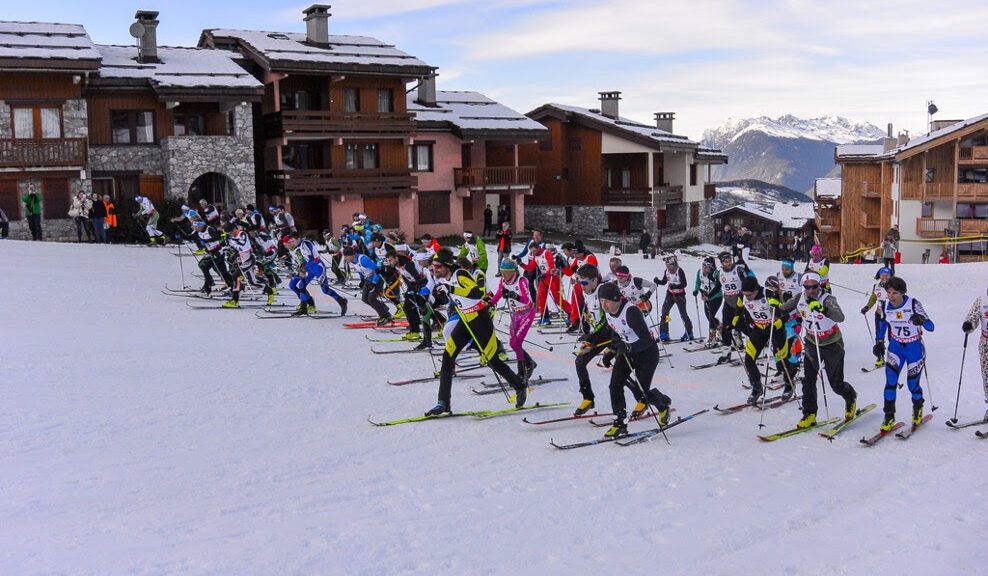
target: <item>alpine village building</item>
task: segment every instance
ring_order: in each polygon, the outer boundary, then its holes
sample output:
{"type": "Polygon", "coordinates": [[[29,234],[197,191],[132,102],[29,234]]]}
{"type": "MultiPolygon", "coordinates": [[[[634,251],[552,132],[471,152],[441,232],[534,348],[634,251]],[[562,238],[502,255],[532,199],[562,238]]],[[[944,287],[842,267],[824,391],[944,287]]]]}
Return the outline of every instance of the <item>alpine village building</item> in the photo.
{"type": "Polygon", "coordinates": [[[719,232],[725,225],[729,225],[736,231],[745,226],[751,233],[750,247],[752,255],[763,258],[778,260],[785,258],[804,259],[809,248],[797,251],[797,241],[811,238],[815,228],[815,216],[813,202],[776,202],[768,205],[753,203],[734,205],[711,214],[714,229],[719,232]]]}
{"type": "Polygon", "coordinates": [[[818,215],[821,233],[843,255],[871,246],[879,246],[887,230],[897,224],[901,239],[899,249],[903,262],[920,263],[925,250],[931,250],[930,262],[936,262],[942,251],[946,251],[951,262],[988,261],[988,113],[967,120],[932,122],[930,134],[910,140],[902,134],[897,138],[887,137],[882,145],[849,145],[836,147],[835,159],[842,169],[840,193],[835,199],[832,192],[821,201],[818,193],[818,215]]]}
{"type": "Polygon", "coordinates": [[[599,110],[559,104],[546,104],[527,114],[550,130],[550,138],[522,148],[522,164],[538,166],[535,193],[527,202],[526,219],[531,226],[587,235],[639,234],[646,228],[654,238],[657,230],[664,241],[677,241],[691,235],[700,241],[713,241],[714,230],[709,221],[711,201],[715,194],[715,186],[709,182],[709,165],[727,163],[727,156],[718,150],[708,149],[685,137],[673,133],[674,113],[657,113],[655,125],[647,125],[619,116],[620,92],[601,92],[599,110]]]}

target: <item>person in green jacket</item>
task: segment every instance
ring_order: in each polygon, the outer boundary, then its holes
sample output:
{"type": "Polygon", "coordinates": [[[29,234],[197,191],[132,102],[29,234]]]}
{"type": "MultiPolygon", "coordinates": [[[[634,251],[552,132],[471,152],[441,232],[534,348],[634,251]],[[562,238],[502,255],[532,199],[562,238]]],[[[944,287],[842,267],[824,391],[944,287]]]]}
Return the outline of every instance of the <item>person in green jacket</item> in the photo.
{"type": "Polygon", "coordinates": [[[22,200],[25,206],[25,214],[32,237],[32,240],[42,241],[41,215],[42,207],[42,197],[41,193],[36,191],[35,183],[28,183],[28,192],[22,195],[22,200]]]}
{"type": "Polygon", "coordinates": [[[480,236],[475,236],[469,231],[463,232],[464,243],[459,252],[458,257],[466,257],[475,265],[476,269],[481,271],[486,275],[488,264],[488,257],[485,244],[480,236]]]}

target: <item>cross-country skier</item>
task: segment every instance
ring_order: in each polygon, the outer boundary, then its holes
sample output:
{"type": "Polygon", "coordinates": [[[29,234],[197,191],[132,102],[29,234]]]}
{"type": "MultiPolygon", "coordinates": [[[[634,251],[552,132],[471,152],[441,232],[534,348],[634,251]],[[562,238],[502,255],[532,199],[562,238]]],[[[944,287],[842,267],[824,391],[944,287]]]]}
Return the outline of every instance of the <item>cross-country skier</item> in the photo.
{"type": "Polygon", "coordinates": [[[526,336],[535,319],[535,306],[528,289],[528,284],[518,272],[517,266],[511,259],[504,259],[500,266],[501,280],[496,290],[490,300],[490,305],[494,308],[503,297],[511,314],[511,320],[509,332],[509,345],[515,353],[518,365],[518,375],[527,384],[536,366],[535,362],[523,347],[526,336]]]}
{"type": "Polygon", "coordinates": [[[211,293],[214,282],[210,270],[215,269],[225,282],[227,287],[232,287],[234,282],[227,269],[221,250],[223,246],[220,234],[214,227],[201,220],[194,220],[193,225],[194,231],[193,238],[202,246],[204,253],[197,264],[202,272],[205,280],[201,291],[208,295],[211,293]]]}
{"type": "Polygon", "coordinates": [[[160,243],[163,244],[167,243],[167,238],[164,233],[157,229],[156,225],[160,216],[150,199],[144,196],[137,195],[134,200],[139,204],[139,209],[135,216],[142,216],[147,218],[145,229],[148,235],[150,244],[160,243]]]}
{"type": "MultiPolygon", "coordinates": [[[[906,295],[907,289],[906,281],[901,278],[893,276],[887,282],[885,288],[888,299],[885,306],[877,340],[884,341],[887,331],[889,338],[889,343],[885,362],[886,384],[884,391],[884,406],[885,418],[880,429],[888,432],[895,424],[895,411],[896,391],[899,375],[904,367],[907,371],[907,385],[912,397],[912,424],[917,425],[922,423],[924,399],[920,381],[925,365],[925,348],[922,340],[923,330],[933,331],[935,326],[920,302],[914,298],[906,295]]],[[[877,354],[880,344],[876,342],[873,352],[877,354]]]]}
{"type": "Polygon", "coordinates": [[[361,280],[361,300],[372,308],[378,315],[378,325],[390,324],[394,319],[384,303],[380,300],[383,290],[383,279],[378,271],[378,266],[372,258],[365,254],[356,254],[352,247],[346,247],[343,254],[347,261],[356,266],[356,269],[361,280]]]}
{"type": "MultiPolygon", "coordinates": [[[[988,297],[979,297],[974,302],[962,325],[962,330],[966,333],[973,332],[980,324],[981,332],[981,336],[979,344],[979,352],[985,398],[985,403],[988,404],[988,297]]],[[[986,410],[984,420],[988,421],[988,410],[986,410]]]]}
{"type": "Polygon", "coordinates": [[[669,314],[674,304],[678,310],[685,327],[685,332],[679,340],[683,342],[693,340],[693,326],[686,305],[687,278],[683,269],[679,267],[677,256],[670,255],[665,258],[666,272],[661,276],[654,279],[655,285],[668,285],[666,295],[661,309],[660,332],[660,338],[664,343],[669,341],[669,314]]]}
{"type": "Polygon", "coordinates": [[[735,345],[733,333],[734,317],[738,312],[738,302],[741,295],[742,283],[745,277],[754,277],[754,275],[743,262],[735,263],[732,254],[725,251],[718,254],[721,267],[718,273],[724,302],[723,311],[720,327],[722,345],[726,348],[726,352],[718,359],[718,363],[725,363],[730,361],[732,351],[735,345]]]}
{"type": "Polygon", "coordinates": [[[775,276],[766,277],[766,286],[764,291],[755,278],[748,276],[742,282],[742,297],[738,303],[739,313],[734,317],[735,326],[748,336],[745,348],[744,365],[752,390],[747,402],[754,405],[764,392],[762,377],[756,364],[756,359],[766,345],[770,345],[770,349],[775,358],[777,369],[784,375],[785,383],[783,397],[787,400],[793,396],[792,378],[790,364],[786,361],[789,355],[788,344],[781,314],[776,313],[773,307],[782,304],[778,299],[778,281],[775,276]],[[770,287],[773,291],[771,301],[768,293],[770,287]]]}
{"type": "Polygon", "coordinates": [[[879,280],[873,286],[866,305],[861,308],[861,314],[865,315],[871,307],[877,303],[874,314],[874,324],[875,342],[873,349],[876,358],[875,365],[877,367],[883,366],[885,361],[885,339],[879,337],[881,323],[884,318],[883,314],[888,300],[888,296],[886,290],[887,284],[892,275],[892,270],[886,267],[879,268],[878,275],[879,280]]]}
{"type": "Polygon", "coordinates": [[[282,241],[285,247],[292,255],[295,269],[295,273],[289,283],[290,289],[299,297],[300,303],[297,307],[295,315],[302,315],[311,314],[317,312],[315,302],[307,290],[308,283],[316,283],[324,294],[334,299],[341,308],[340,315],[345,315],[347,308],[347,299],[339,294],[330,287],[325,266],[318,254],[317,248],[310,240],[300,238],[297,232],[291,232],[284,237],[282,241]]]}
{"type": "Polygon", "coordinates": [[[698,296],[704,301],[703,310],[708,322],[708,339],[704,347],[713,348],[719,345],[717,335],[720,322],[717,315],[723,300],[723,296],[720,283],[719,276],[716,270],[716,264],[713,257],[705,257],[700,268],[697,272],[693,292],[694,299],[698,296]]]}
{"type": "Polygon", "coordinates": [[[646,315],[652,311],[651,297],[656,287],[654,282],[645,279],[640,277],[633,276],[627,266],[620,266],[615,273],[617,279],[616,284],[624,298],[637,307],[646,315]]]}
{"type": "Polygon", "coordinates": [[[831,290],[829,283],[829,276],[830,264],[829,259],[825,258],[823,254],[823,248],[819,245],[814,245],[810,250],[810,258],[807,263],[804,273],[811,272],[818,274],[821,280],[821,289],[829,293],[831,290]]]}

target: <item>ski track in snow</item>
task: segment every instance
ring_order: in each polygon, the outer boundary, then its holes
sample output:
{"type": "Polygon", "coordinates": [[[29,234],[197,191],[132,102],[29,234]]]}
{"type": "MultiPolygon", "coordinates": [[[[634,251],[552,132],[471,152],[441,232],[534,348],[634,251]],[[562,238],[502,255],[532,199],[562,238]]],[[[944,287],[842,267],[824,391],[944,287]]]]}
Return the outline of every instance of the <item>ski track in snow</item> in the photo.
{"type": "MultiPolygon", "coordinates": [[[[559,452],[547,443],[589,440],[604,432],[583,422],[530,427],[514,415],[481,421],[468,417],[383,428],[370,427],[365,420],[415,416],[434,405],[437,383],[391,387],[384,380],[424,375],[434,370],[426,356],[372,355],[361,331],[344,330],[338,320],[257,321],[250,311],[198,311],[160,292],[163,283],[180,284],[178,260],[162,249],[0,241],[0,270],[4,297],[0,312],[0,574],[526,574],[621,573],[708,574],[975,574],[986,562],[985,443],[942,425],[953,413],[962,337],[958,326],[975,297],[984,293],[988,265],[899,265],[899,270],[938,326],[926,339],[937,411],[932,422],[905,443],[890,437],[869,450],[857,439],[878,429],[880,408],[853,425],[832,443],[810,433],[768,444],[757,441],[759,413],[707,414],[669,431],[670,447],[659,437],[635,447],[601,446],[559,452]]],[[[688,369],[707,352],[674,354],[675,370],[663,361],[654,382],[672,397],[678,415],[744,400],[742,368],[688,369]]],[[[884,373],[859,374],[858,367],[871,363],[871,343],[858,311],[865,296],[835,287],[848,320],[841,325],[848,343],[845,376],[859,391],[859,405],[881,401],[884,373]]],[[[570,346],[556,344],[554,353],[530,347],[542,375],[571,378],[534,389],[529,402],[579,401],[570,346]]],[[[975,339],[971,341],[959,416],[964,421],[984,413],[975,339]]],[[[502,397],[471,395],[471,381],[454,381],[453,408],[461,411],[502,407],[502,397]]],[[[861,291],[871,286],[873,267],[834,265],[832,280],[861,291]]],[[[798,418],[798,406],[765,412],[766,431],[790,428],[798,418]]],[[[600,411],[608,411],[607,372],[590,365],[600,411]]],[[[663,263],[625,256],[634,273],[652,278],[663,263]]],[[[752,266],[762,280],[777,264],[757,259],[752,266]]],[[[909,417],[908,392],[899,390],[899,419],[909,417]]],[[[529,414],[556,418],[573,410],[568,407],[529,414]]],[[[840,398],[828,390],[831,415],[842,411],[840,398]]],[[[682,260],[691,280],[699,261],[688,256],[682,260]]],[[[319,309],[335,310],[335,304],[317,293],[319,309]]],[[[672,335],[683,328],[674,311],[672,335]]]]}

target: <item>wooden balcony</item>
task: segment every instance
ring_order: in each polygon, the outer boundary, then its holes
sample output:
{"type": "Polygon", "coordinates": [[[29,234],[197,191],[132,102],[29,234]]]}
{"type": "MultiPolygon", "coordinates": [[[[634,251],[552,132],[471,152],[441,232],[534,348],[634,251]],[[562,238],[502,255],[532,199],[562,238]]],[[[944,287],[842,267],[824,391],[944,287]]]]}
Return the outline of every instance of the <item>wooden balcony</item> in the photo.
{"type": "Polygon", "coordinates": [[[840,217],[816,217],[816,224],[817,228],[820,233],[839,233],[840,229],[840,217]]]}
{"type": "Polygon", "coordinates": [[[988,219],[960,219],[960,235],[963,236],[988,235],[988,219]]]}
{"type": "Polygon", "coordinates": [[[70,139],[36,140],[14,139],[0,139],[0,168],[18,168],[22,169],[42,167],[85,167],[87,163],[87,138],[72,138],[70,139]]]}
{"type": "Polygon", "coordinates": [[[652,198],[651,191],[647,188],[633,189],[635,188],[604,188],[601,193],[602,205],[650,207],[652,198]]]}
{"type": "MultiPolygon", "coordinates": [[[[988,200],[988,183],[960,183],[956,185],[958,200],[988,200]]],[[[926,183],[925,199],[941,199],[948,200],[953,198],[955,183],[926,183]]],[[[904,183],[901,187],[901,199],[906,200],[923,200],[923,185],[919,183],[904,183]]]]}
{"type": "Polygon", "coordinates": [[[933,237],[937,238],[944,237],[946,229],[951,226],[953,220],[947,219],[923,218],[918,218],[916,221],[916,234],[921,237],[933,237]]]}
{"type": "Polygon", "coordinates": [[[872,229],[876,229],[880,227],[879,218],[876,216],[864,211],[860,212],[860,225],[865,228],[872,229]]]}
{"type": "Polygon", "coordinates": [[[310,195],[373,194],[403,192],[411,191],[416,186],[416,180],[409,169],[378,169],[376,170],[285,170],[268,172],[269,194],[310,195]]]}
{"type": "Polygon", "coordinates": [[[675,204],[683,202],[683,186],[657,186],[653,188],[652,200],[654,205],[658,206],[668,204],[675,204]]]}
{"type": "Polygon", "coordinates": [[[518,188],[530,188],[534,186],[536,181],[536,166],[519,166],[517,167],[490,167],[468,168],[454,168],[454,179],[456,187],[465,187],[474,190],[506,190],[518,188]]]}
{"type": "Polygon", "coordinates": [[[264,116],[265,137],[269,138],[310,139],[319,139],[343,137],[406,138],[412,136],[415,130],[414,114],[347,113],[318,110],[293,110],[273,113],[264,116]]]}
{"type": "Polygon", "coordinates": [[[703,184],[703,200],[709,200],[717,195],[717,184],[703,184]]]}
{"type": "Polygon", "coordinates": [[[959,148],[959,160],[963,163],[988,163],[988,146],[974,146],[972,147],[963,147],[959,148]]]}
{"type": "Polygon", "coordinates": [[[962,200],[977,200],[988,201],[988,183],[962,183],[957,185],[958,198],[962,200]]]}

